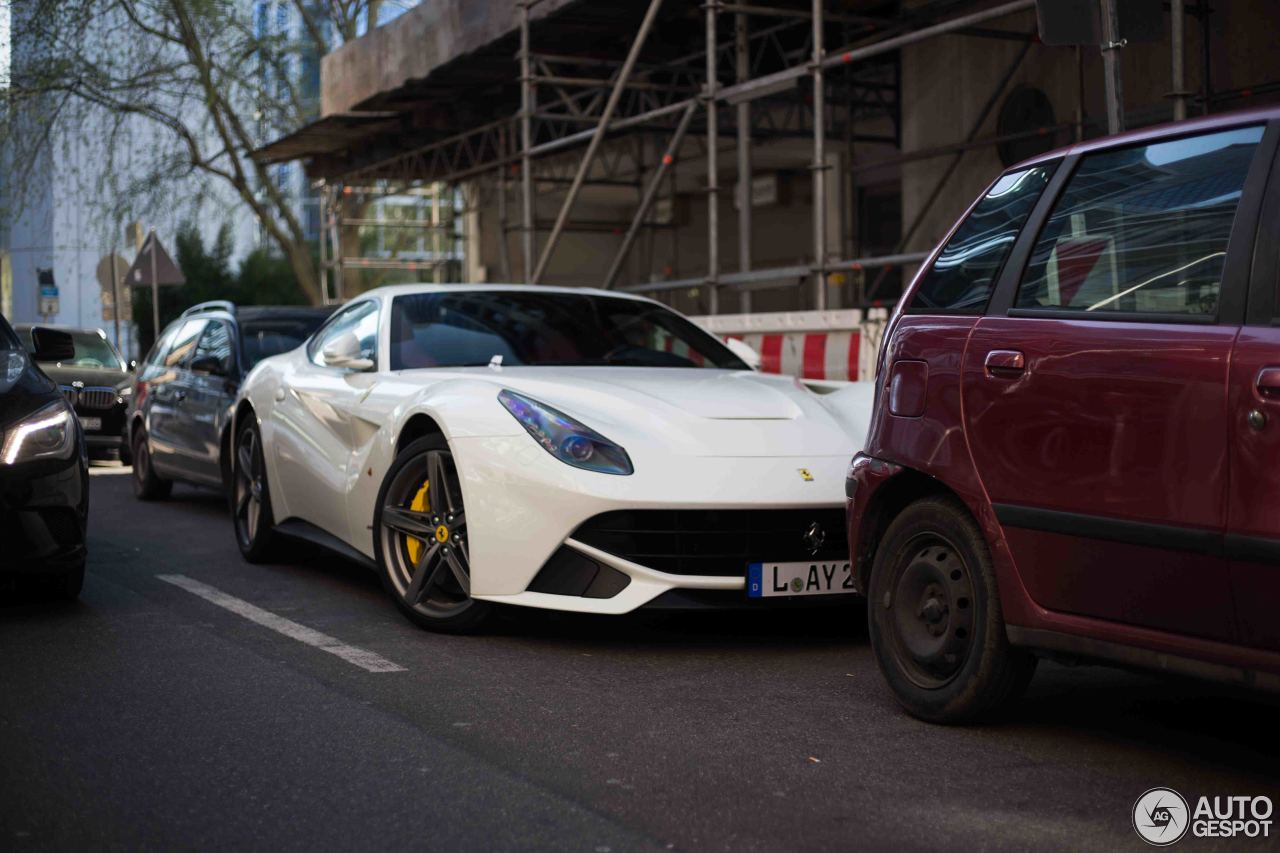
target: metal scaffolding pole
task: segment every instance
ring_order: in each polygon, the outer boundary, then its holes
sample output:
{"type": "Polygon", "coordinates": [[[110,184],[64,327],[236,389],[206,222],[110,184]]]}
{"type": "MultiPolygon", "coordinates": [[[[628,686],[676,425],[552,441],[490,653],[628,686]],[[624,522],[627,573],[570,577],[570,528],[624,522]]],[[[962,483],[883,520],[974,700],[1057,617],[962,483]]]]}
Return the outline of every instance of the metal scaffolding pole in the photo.
{"type": "Polygon", "coordinates": [[[1185,90],[1185,17],[1183,0],[1171,0],[1170,6],[1171,24],[1171,96],[1173,100],[1174,120],[1184,120],[1187,116],[1187,108],[1188,94],[1185,90]]]}
{"type": "Polygon", "coordinates": [[[681,144],[693,116],[697,108],[697,104],[690,104],[681,119],[658,165],[651,176],[621,245],[604,279],[603,287],[608,290],[612,288],[630,251],[666,175],[670,166],[675,162],[681,144]]]}
{"type": "Polygon", "coordinates": [[[1103,41],[1101,48],[1104,70],[1104,77],[1109,135],[1124,131],[1124,102],[1120,50],[1125,45],[1125,41],[1119,37],[1118,22],[1117,0],[1101,0],[1101,21],[1103,41]]]}
{"type": "MultiPolygon", "coordinates": [[[[508,237],[509,216],[508,211],[508,194],[507,165],[503,164],[498,167],[498,213],[500,228],[499,253],[501,277],[504,282],[513,282],[508,237]]],[[[504,156],[508,149],[507,137],[505,132],[501,134],[502,142],[501,146],[504,156]]],[[[477,251],[480,251],[480,242],[478,236],[475,240],[477,251]]]]}
{"type": "Polygon", "coordinates": [[[320,231],[319,238],[319,280],[322,299],[323,304],[331,304],[329,289],[328,250],[325,229],[328,213],[328,186],[322,182],[319,188],[318,199],[320,231]]]}
{"type": "MultiPolygon", "coordinates": [[[[597,126],[560,210],[555,223],[530,278],[531,283],[537,283],[544,272],[557,243],[607,130],[661,6],[663,0],[651,0],[631,48],[615,82],[597,126]]],[[[532,146],[526,143],[526,154],[532,146]]],[[[525,62],[527,66],[527,50],[525,62]]]]}
{"type": "Polygon", "coordinates": [[[706,121],[707,163],[708,259],[707,284],[709,288],[708,301],[708,313],[714,315],[719,313],[719,294],[718,281],[720,274],[719,252],[718,107],[716,96],[718,87],[717,68],[717,0],[708,0],[705,7],[706,69],[706,121]]]}
{"type": "MultiPolygon", "coordinates": [[[[738,215],[738,237],[739,273],[748,271],[752,268],[753,212],[752,171],[750,121],[751,106],[749,101],[742,101],[737,106],[737,135],[738,215]]],[[[735,82],[741,83],[750,78],[750,61],[747,14],[738,13],[735,17],[735,82]]],[[[752,309],[750,291],[743,291],[739,297],[739,313],[749,313],[752,309]]]]}
{"type": "Polygon", "coordinates": [[[526,280],[533,281],[531,274],[534,262],[535,224],[536,219],[532,175],[532,150],[533,144],[532,117],[536,106],[534,85],[530,56],[530,2],[525,2],[521,4],[520,53],[522,99],[521,120],[522,153],[521,160],[522,198],[522,230],[523,274],[526,280]]]}
{"type": "Polygon", "coordinates": [[[812,165],[813,197],[813,239],[814,250],[813,273],[814,305],[815,310],[825,310],[827,306],[826,277],[824,270],[826,259],[826,165],[825,142],[825,76],[823,67],[824,55],[824,0],[813,0],[813,161],[812,165]]]}
{"type": "Polygon", "coordinates": [[[334,280],[333,293],[335,303],[342,303],[345,289],[343,255],[341,232],[341,196],[335,191],[333,201],[330,206],[329,225],[329,237],[333,251],[332,255],[333,259],[334,280]]]}

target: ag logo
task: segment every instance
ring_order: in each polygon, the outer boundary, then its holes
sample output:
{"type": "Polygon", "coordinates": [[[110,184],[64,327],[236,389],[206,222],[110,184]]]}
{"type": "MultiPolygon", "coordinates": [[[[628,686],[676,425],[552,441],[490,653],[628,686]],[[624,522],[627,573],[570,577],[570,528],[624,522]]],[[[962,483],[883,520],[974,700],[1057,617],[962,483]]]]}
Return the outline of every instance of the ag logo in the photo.
{"type": "Polygon", "coordinates": [[[1143,840],[1155,846],[1170,846],[1183,838],[1189,826],[1189,811],[1186,800],[1173,789],[1158,787],[1144,792],[1134,804],[1132,818],[1133,828],[1143,840]]]}

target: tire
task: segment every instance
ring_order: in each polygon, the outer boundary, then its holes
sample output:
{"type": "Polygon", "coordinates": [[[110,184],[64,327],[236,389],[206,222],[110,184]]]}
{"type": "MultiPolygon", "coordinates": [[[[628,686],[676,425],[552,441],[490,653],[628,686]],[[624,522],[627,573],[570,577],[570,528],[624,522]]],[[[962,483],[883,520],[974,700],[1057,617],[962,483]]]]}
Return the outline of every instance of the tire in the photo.
{"type": "Polygon", "coordinates": [[[476,631],[492,613],[491,604],[470,598],[469,546],[459,478],[448,444],[442,436],[431,436],[414,441],[395,458],[380,487],[374,514],[375,558],[383,585],[402,612],[419,627],[446,633],[466,633],[476,631]]]}
{"type": "Polygon", "coordinates": [[[275,530],[260,432],[255,421],[251,417],[239,432],[232,461],[232,481],[233,495],[231,509],[236,540],[243,558],[248,562],[256,564],[271,562],[276,554],[279,537],[275,530]]]}
{"type": "Polygon", "coordinates": [[[147,501],[163,500],[171,495],[173,482],[157,475],[152,465],[149,447],[145,430],[139,428],[133,437],[132,462],[132,479],[135,496],[140,500],[147,501]]]}
{"type": "Polygon", "coordinates": [[[1013,703],[1027,687],[1034,672],[1037,658],[1008,644],[995,577],[986,541],[967,510],[953,499],[926,498],[909,505],[890,524],[875,555],[868,593],[868,620],[871,643],[881,671],[899,703],[912,715],[930,722],[952,724],[976,722],[993,717],[1013,703]]]}

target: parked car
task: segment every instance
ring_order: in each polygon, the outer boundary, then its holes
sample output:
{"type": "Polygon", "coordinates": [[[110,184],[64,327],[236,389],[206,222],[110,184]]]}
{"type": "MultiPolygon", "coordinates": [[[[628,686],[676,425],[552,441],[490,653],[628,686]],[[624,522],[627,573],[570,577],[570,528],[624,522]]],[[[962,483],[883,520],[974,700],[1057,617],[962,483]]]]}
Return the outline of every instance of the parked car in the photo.
{"type": "Polygon", "coordinates": [[[127,464],[131,463],[131,454],[126,436],[126,415],[129,397],[133,394],[133,368],[108,339],[102,329],[53,327],[18,324],[15,329],[32,357],[38,359],[31,332],[38,328],[58,328],[71,336],[74,344],[74,353],[71,358],[59,361],[40,361],[41,370],[57,383],[79,417],[91,458],[116,458],[127,464]]]}
{"type": "Polygon", "coordinates": [[[229,482],[228,449],[232,407],[243,378],[262,359],[300,346],[332,312],[332,308],[294,307],[241,307],[219,300],[194,306],[165,328],[137,372],[128,422],[129,440],[133,453],[133,484],[136,497],[145,501],[168,497],[174,480],[221,489],[229,482]]]}
{"type": "Polygon", "coordinates": [[[1280,170],[1275,167],[1280,111],[1261,111],[1191,121],[1084,143],[1025,163],[1006,172],[977,200],[916,277],[890,321],[878,359],[876,406],[865,450],[853,459],[847,482],[849,535],[856,585],[868,595],[871,642],[880,667],[898,700],[915,716],[943,722],[967,721],[996,710],[1020,694],[1042,654],[1178,672],[1273,690],[1280,688],[1280,515],[1280,252],[1280,170]]]}
{"type": "Polygon", "coordinates": [[[61,330],[37,327],[32,334],[34,359],[6,320],[0,315],[0,544],[0,574],[39,575],[52,579],[62,597],[77,598],[84,580],[89,489],[86,441],[77,416],[59,388],[35,363],[72,360],[77,348],[71,335],[61,330]]]}
{"type": "Polygon", "coordinates": [[[805,602],[851,595],[841,492],[849,449],[861,445],[870,411],[869,382],[818,395],[792,378],[755,373],[724,343],[658,302],[604,291],[544,287],[407,285],[371,290],[344,307],[301,349],[266,361],[247,379],[236,411],[234,520],[237,542],[248,561],[265,561],[282,533],[318,542],[377,570],[392,599],[411,620],[427,628],[458,631],[477,627],[496,603],[606,614],[626,613],[639,607],[754,606],[797,595],[805,602]]]}

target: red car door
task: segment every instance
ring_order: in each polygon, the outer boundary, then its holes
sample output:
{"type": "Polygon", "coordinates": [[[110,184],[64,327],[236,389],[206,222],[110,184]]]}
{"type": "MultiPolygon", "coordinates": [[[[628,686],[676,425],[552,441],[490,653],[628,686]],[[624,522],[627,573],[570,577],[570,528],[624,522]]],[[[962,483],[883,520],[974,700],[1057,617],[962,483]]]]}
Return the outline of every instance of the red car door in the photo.
{"type": "Polygon", "coordinates": [[[1280,622],[1273,609],[1280,600],[1280,359],[1280,203],[1280,171],[1274,165],[1262,211],[1245,324],[1235,344],[1229,380],[1229,434],[1231,442],[1231,466],[1228,525],[1226,543],[1241,644],[1280,652],[1280,622]]]}
{"type": "Polygon", "coordinates": [[[1254,222],[1260,187],[1242,202],[1264,129],[1259,125],[1148,144],[1099,149],[1063,166],[1074,170],[1032,242],[1021,243],[987,314],[970,335],[962,367],[965,425],[975,469],[994,507],[1020,578],[1034,601],[1049,610],[1221,640],[1234,637],[1232,598],[1222,546],[1227,513],[1227,371],[1242,315],[1251,237],[1244,241],[1232,231],[1240,209],[1254,222]]]}

